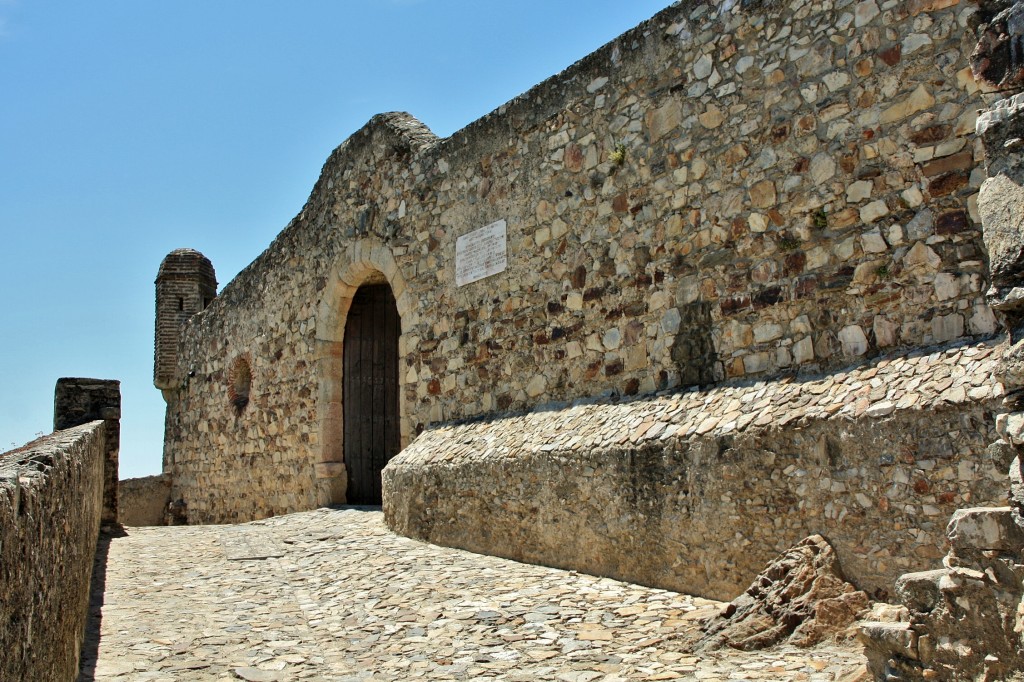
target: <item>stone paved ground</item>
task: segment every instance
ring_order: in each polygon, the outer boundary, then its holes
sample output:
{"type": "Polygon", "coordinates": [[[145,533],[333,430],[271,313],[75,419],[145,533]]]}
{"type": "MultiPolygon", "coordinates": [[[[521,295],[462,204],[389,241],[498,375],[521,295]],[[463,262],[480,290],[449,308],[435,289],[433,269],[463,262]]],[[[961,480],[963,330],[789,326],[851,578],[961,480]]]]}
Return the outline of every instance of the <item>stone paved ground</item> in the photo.
{"type": "Polygon", "coordinates": [[[680,652],[674,638],[717,603],[685,595],[428,545],[393,534],[384,527],[381,512],[347,509],[301,513],[238,526],[128,528],[127,535],[110,539],[102,609],[95,605],[83,658],[83,680],[450,680],[560,680],[566,682],[630,680],[831,680],[856,678],[864,660],[858,647],[825,646],[810,650],[782,648],[760,653],[728,652],[696,657],[680,652]]]}

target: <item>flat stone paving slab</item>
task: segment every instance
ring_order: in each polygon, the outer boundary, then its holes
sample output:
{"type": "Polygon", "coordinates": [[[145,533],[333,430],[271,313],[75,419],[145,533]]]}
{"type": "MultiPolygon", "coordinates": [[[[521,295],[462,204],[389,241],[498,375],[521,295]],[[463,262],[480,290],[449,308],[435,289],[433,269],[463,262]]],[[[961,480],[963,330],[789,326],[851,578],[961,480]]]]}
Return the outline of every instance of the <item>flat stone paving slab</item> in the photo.
{"type": "Polygon", "coordinates": [[[237,526],[134,528],[110,540],[98,645],[84,652],[82,680],[240,680],[281,682],[288,680],[554,680],[565,682],[632,680],[837,680],[858,678],[864,662],[859,645],[828,645],[809,650],[782,647],[762,653],[722,652],[698,657],[682,653],[675,638],[718,603],[677,593],[433,546],[395,535],[386,529],[379,511],[323,509],[237,526]],[[229,554],[269,555],[261,559],[228,559],[229,554]]]}

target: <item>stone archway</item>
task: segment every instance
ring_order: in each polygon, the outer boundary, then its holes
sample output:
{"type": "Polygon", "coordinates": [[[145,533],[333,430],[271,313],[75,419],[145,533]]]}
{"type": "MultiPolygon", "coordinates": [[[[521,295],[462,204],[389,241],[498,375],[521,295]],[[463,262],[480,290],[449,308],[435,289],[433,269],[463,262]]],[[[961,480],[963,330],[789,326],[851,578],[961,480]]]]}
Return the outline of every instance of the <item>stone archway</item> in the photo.
{"type": "MultiPolygon", "coordinates": [[[[345,346],[346,324],[358,291],[364,287],[386,285],[390,290],[398,316],[399,338],[396,345],[401,346],[400,336],[411,327],[415,312],[411,297],[406,291],[405,281],[389,248],[377,239],[365,238],[352,243],[346,250],[331,274],[317,313],[317,346],[316,375],[319,386],[319,460],[315,465],[318,501],[321,506],[348,502],[349,472],[345,462],[345,346]]],[[[396,369],[398,425],[398,450],[404,448],[412,439],[406,401],[402,398],[402,378],[400,358],[396,358],[398,365],[396,369]]]]}

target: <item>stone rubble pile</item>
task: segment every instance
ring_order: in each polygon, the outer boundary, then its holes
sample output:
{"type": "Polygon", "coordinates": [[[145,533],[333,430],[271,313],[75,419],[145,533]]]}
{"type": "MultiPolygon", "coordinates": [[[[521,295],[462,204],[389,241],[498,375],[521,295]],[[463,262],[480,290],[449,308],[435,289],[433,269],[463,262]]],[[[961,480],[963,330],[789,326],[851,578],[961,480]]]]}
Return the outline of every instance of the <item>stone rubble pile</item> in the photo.
{"type": "MultiPolygon", "coordinates": [[[[865,644],[872,672],[881,680],[1006,680],[1013,674],[1024,675],[1019,626],[1019,608],[1024,597],[1024,565],[1020,556],[1024,543],[1024,530],[1018,509],[1007,507],[962,509],[954,514],[947,529],[950,549],[940,569],[905,574],[896,583],[897,594],[904,608],[896,622],[868,622],[861,627],[861,639],[865,644]]],[[[1013,469],[1020,480],[1020,459],[1015,459],[1013,469]]]]}

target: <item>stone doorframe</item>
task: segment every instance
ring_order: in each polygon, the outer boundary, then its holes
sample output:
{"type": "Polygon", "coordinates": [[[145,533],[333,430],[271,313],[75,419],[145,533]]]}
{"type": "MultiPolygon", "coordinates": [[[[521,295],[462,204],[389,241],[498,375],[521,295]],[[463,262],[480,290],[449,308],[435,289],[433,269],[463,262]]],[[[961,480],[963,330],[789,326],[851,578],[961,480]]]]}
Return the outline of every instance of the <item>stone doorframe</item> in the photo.
{"type": "MultiPolygon", "coordinates": [[[[347,247],[331,272],[317,312],[316,345],[316,375],[319,385],[318,406],[319,438],[319,459],[315,464],[318,506],[345,503],[347,475],[344,463],[343,378],[343,347],[346,322],[353,298],[359,287],[365,284],[388,283],[395,298],[400,319],[399,360],[402,356],[403,339],[415,323],[416,313],[412,295],[407,292],[405,280],[389,248],[379,240],[369,237],[356,240],[347,247]]],[[[400,444],[403,449],[410,443],[412,431],[406,403],[402,396],[403,376],[401,362],[399,368],[399,398],[400,444]]]]}

